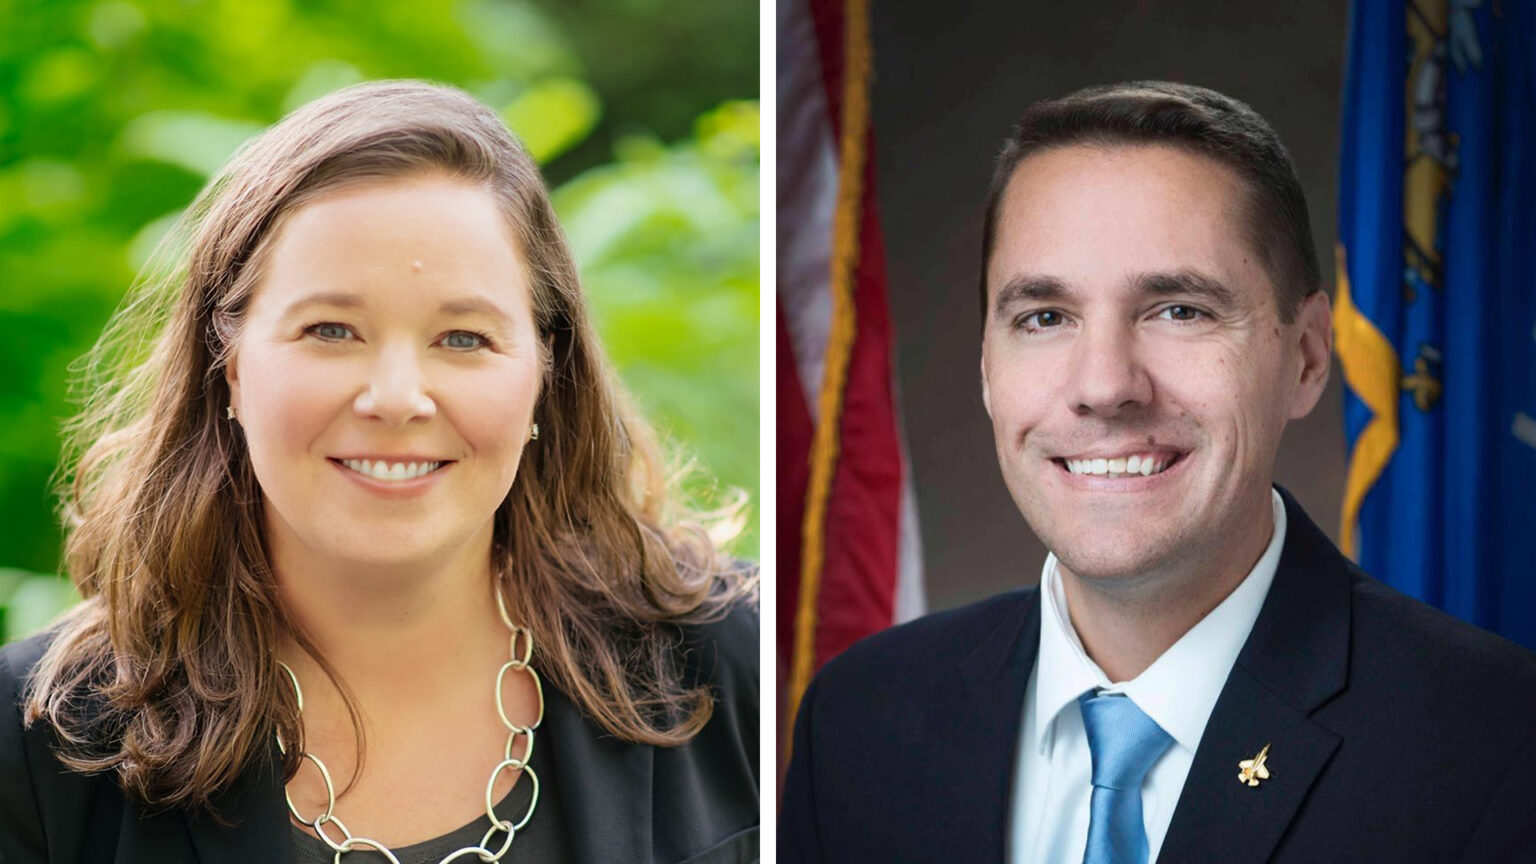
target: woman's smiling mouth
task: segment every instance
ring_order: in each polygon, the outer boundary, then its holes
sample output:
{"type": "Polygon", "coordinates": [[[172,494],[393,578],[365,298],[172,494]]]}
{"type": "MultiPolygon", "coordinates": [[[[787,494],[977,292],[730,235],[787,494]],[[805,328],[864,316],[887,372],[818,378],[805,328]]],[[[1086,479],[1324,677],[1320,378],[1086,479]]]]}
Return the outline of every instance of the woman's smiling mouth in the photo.
{"type": "Polygon", "coordinates": [[[382,459],[344,459],[332,458],[330,461],[366,478],[382,482],[400,482],[414,480],[436,472],[451,464],[452,460],[393,461],[382,459]]]}

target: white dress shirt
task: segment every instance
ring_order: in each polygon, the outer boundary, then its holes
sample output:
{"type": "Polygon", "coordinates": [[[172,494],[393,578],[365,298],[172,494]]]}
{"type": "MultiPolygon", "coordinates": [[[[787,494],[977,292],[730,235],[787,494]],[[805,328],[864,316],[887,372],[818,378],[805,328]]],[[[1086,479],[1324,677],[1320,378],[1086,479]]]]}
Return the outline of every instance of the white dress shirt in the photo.
{"type": "Polygon", "coordinates": [[[1135,679],[1114,685],[1086,653],[1070,621],[1055,555],[1047,556],[1040,586],[1041,619],[1040,642],[1027,688],[1012,791],[1008,859],[1013,864],[1070,864],[1083,860],[1090,818],[1091,756],[1077,698],[1095,687],[1123,693],[1175,740],[1154,765],[1142,785],[1143,818],[1149,847],[1148,864],[1155,862],[1207,722],[1232,667],[1253,626],[1276,572],[1286,529],[1283,500],[1273,491],[1273,533],[1267,548],[1241,584],[1135,679]]]}

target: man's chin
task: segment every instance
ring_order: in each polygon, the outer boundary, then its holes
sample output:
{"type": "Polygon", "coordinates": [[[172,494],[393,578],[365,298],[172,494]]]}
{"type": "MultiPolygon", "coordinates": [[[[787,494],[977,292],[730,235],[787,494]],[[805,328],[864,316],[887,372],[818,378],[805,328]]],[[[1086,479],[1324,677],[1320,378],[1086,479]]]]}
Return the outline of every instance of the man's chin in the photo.
{"type": "Polygon", "coordinates": [[[1120,529],[1105,526],[1056,538],[1056,542],[1042,535],[1042,538],[1064,568],[1083,580],[1108,586],[1156,577],[1178,566],[1180,542],[1164,526],[1142,523],[1120,529]]]}
{"type": "Polygon", "coordinates": [[[1105,586],[1122,585],[1141,580],[1153,573],[1161,571],[1165,562],[1140,556],[1111,558],[1099,555],[1079,556],[1069,553],[1065,556],[1056,554],[1060,565],[1067,573],[1086,583],[1105,586]]]}

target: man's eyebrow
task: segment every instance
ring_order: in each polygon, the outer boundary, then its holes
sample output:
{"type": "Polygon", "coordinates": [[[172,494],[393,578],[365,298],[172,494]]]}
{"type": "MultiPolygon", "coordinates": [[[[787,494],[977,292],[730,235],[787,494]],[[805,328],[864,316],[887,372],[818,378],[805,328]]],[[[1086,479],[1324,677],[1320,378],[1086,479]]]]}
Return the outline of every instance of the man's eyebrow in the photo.
{"type": "Polygon", "coordinates": [[[1203,301],[1215,307],[1230,308],[1238,305],[1238,296],[1233,290],[1220,281],[1194,270],[1184,269],[1173,271],[1145,273],[1132,278],[1131,283],[1136,292],[1153,297],[1186,297],[1203,301]]]}
{"type": "Polygon", "coordinates": [[[1054,277],[1025,274],[1011,278],[999,288],[994,305],[994,314],[1000,316],[1010,307],[1016,304],[1027,302],[1057,301],[1067,296],[1069,292],[1064,282],[1054,277]]]}

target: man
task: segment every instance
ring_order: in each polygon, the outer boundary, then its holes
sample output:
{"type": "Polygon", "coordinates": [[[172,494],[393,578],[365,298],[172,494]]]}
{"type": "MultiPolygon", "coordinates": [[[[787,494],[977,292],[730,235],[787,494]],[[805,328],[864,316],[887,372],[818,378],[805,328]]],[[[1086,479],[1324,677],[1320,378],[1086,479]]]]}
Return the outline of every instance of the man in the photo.
{"type": "Polygon", "coordinates": [[[1283,427],[1313,409],[1328,378],[1332,322],[1296,172],[1272,129],[1246,105],[1203,88],[1146,81],[1091,89],[1029,108],[1002,152],[988,201],[983,257],[981,381],[1004,479],[1021,513],[1050,550],[1040,585],[879,633],[827,664],[806,692],[796,725],[781,814],[780,861],[1115,862],[1536,861],[1536,656],[1388,589],[1354,568],[1271,478],[1283,427]]]}

